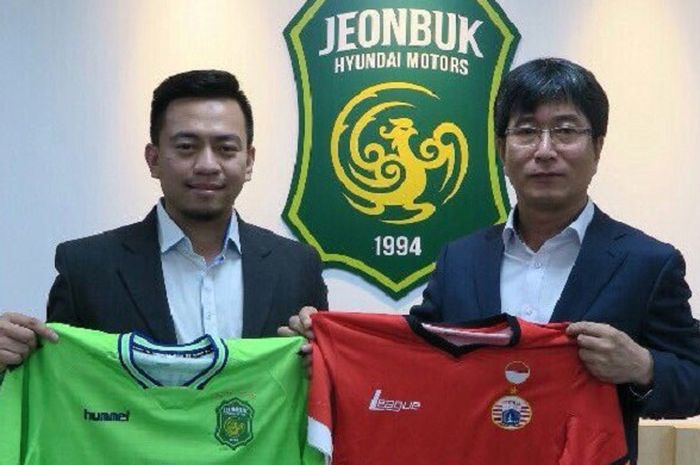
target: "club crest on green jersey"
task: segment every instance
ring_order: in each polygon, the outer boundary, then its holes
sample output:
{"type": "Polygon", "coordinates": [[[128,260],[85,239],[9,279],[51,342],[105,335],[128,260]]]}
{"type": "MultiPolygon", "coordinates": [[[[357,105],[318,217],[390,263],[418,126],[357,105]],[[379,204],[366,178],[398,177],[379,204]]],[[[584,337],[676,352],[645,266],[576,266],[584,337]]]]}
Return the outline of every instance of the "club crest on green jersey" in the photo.
{"type": "Polygon", "coordinates": [[[217,409],[217,425],[215,433],[215,437],[222,443],[234,449],[250,442],[253,438],[253,425],[254,409],[250,404],[237,398],[223,402],[217,409]]]}
{"type": "Polygon", "coordinates": [[[296,167],[283,218],[300,239],[316,248],[326,265],[347,269],[372,283],[398,300],[427,279],[442,244],[475,230],[505,220],[509,209],[502,169],[496,157],[491,108],[502,76],[508,69],[520,35],[494,0],[376,0],[370,1],[308,0],[284,31],[293,62],[298,93],[299,133],[296,167]]]}

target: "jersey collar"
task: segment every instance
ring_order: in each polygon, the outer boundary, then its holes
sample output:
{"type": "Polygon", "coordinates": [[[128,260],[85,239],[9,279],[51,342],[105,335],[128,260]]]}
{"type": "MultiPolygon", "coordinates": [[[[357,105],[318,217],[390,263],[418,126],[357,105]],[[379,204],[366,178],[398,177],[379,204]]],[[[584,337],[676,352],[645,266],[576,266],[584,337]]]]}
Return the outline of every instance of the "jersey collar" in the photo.
{"type": "Polygon", "coordinates": [[[156,387],[172,386],[187,387],[202,389],[225,366],[228,359],[228,348],[222,339],[207,335],[203,336],[188,344],[176,345],[164,345],[155,343],[147,337],[136,333],[119,334],[118,343],[118,352],[120,361],[123,367],[135,381],[145,389],[156,387]],[[208,364],[183,378],[182,373],[187,371],[181,369],[202,359],[207,356],[208,364]],[[170,379],[178,379],[174,384],[170,379]]]}
{"type": "Polygon", "coordinates": [[[435,323],[425,322],[412,315],[404,316],[411,330],[427,343],[456,357],[460,356],[483,347],[510,347],[515,345],[520,341],[521,331],[517,317],[504,313],[487,318],[461,323],[435,323]],[[451,342],[451,340],[461,340],[462,343],[451,342]]]}

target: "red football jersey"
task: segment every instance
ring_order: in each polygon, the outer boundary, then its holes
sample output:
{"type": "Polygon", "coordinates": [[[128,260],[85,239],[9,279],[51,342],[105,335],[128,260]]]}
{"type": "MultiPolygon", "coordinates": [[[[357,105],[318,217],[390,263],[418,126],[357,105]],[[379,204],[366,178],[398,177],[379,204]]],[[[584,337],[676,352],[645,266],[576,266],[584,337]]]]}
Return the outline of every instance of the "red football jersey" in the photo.
{"type": "Polygon", "coordinates": [[[458,325],[424,324],[411,316],[325,312],[313,315],[314,344],[312,377],[309,395],[309,442],[331,458],[334,465],[601,465],[628,463],[625,437],[615,385],[600,382],[589,374],[578,358],[576,343],[565,334],[566,324],[533,324],[504,314],[473,324],[458,325]]]}

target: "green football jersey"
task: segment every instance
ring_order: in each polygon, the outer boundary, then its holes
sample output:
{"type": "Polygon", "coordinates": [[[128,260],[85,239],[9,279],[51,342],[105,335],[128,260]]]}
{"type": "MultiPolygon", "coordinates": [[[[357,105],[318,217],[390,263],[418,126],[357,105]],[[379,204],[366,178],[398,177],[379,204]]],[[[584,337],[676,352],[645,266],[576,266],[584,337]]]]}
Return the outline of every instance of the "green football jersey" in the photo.
{"type": "Polygon", "coordinates": [[[303,342],[303,338],[282,338],[223,340],[206,336],[186,345],[162,346],[134,333],[117,335],[76,328],[61,324],[50,324],[60,336],[58,344],[46,344],[19,367],[8,372],[0,389],[0,465],[76,465],[80,464],[151,465],[235,464],[244,465],[272,465],[321,464],[324,458],[306,443],[306,402],[307,380],[298,351],[303,342]]]}

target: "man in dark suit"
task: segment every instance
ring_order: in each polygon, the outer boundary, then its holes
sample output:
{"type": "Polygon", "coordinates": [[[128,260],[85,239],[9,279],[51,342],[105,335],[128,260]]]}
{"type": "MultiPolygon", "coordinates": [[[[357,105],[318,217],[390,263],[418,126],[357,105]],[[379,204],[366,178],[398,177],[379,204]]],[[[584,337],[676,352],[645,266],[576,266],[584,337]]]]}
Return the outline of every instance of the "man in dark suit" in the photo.
{"type": "MultiPolygon", "coordinates": [[[[457,323],[485,318],[504,311],[535,322],[571,321],[567,333],[578,341],[580,358],[593,375],[604,381],[617,384],[631,459],[636,460],[638,419],[641,415],[653,417],[682,417],[700,414],[700,332],[688,306],[690,291],[684,279],[685,264],[679,251],[605,215],[588,197],[588,187],[597,170],[608,122],[608,102],[605,92],[590,71],[563,59],[537,59],[513,70],[504,78],[495,103],[495,124],[498,151],[506,173],[516,193],[517,203],[506,224],[487,228],[444,246],[420,304],[410,312],[428,321],[457,323]]],[[[310,311],[305,310],[290,320],[290,331],[310,335],[310,311]]]]}
{"type": "Polygon", "coordinates": [[[689,307],[690,290],[684,278],[685,266],[680,251],[606,215],[588,199],[587,188],[597,169],[607,127],[608,100],[592,73],[564,59],[543,59],[529,62],[510,72],[503,82],[494,107],[498,150],[506,173],[516,193],[517,203],[506,224],[488,228],[448,244],[440,255],[421,304],[410,311],[429,321],[456,322],[484,318],[504,311],[537,322],[572,321],[567,333],[578,340],[581,360],[593,375],[604,381],[617,384],[631,458],[637,455],[637,427],[639,415],[654,417],[682,417],[700,414],[700,333],[689,307]]]}
{"type": "MultiPolygon", "coordinates": [[[[143,221],[94,236],[60,244],[56,252],[57,277],[50,292],[47,310],[47,319],[109,332],[139,331],[162,343],[187,342],[206,333],[228,338],[274,336],[277,328],[303,307],[327,308],[326,287],[322,279],[320,258],[313,249],[244,222],[232,207],[245,182],[251,179],[255,155],[251,105],[233,75],[222,71],[193,71],[169,77],[154,92],[151,108],[151,142],[146,146],[145,156],[152,177],[160,181],[163,197],[143,221]]],[[[8,365],[20,363],[37,345],[37,336],[55,341],[56,335],[40,321],[18,313],[5,313],[0,318],[0,372],[8,365]]]]}

